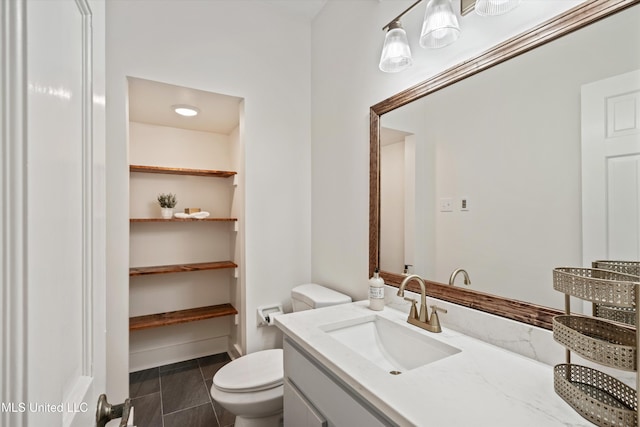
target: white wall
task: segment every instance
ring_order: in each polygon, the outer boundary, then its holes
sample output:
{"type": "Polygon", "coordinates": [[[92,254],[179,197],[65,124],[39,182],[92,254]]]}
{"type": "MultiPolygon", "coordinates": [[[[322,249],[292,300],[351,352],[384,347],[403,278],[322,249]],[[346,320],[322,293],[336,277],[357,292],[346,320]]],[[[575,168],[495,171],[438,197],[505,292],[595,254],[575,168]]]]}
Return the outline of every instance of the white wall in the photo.
{"type": "Polygon", "coordinates": [[[385,248],[385,257],[380,259],[380,269],[388,271],[402,271],[405,261],[404,245],[405,223],[405,177],[403,172],[405,168],[405,142],[401,141],[381,146],[381,174],[388,178],[381,181],[381,216],[388,220],[381,224],[380,233],[380,245],[385,248]]]}
{"type": "Polygon", "coordinates": [[[491,18],[487,21],[473,14],[461,18],[462,36],[455,44],[440,50],[422,50],[417,43],[425,7],[419,6],[403,18],[403,24],[408,33],[414,57],[414,66],[405,72],[387,75],[377,68],[384,37],[382,27],[412,3],[412,1],[361,1],[329,1],[314,21],[312,36],[312,163],[313,167],[312,188],[312,236],[312,275],[315,282],[327,284],[358,299],[366,298],[368,269],[369,141],[369,108],[380,101],[476,54],[579,3],[571,0],[550,2],[524,1],[518,9],[501,19],[491,18]]]}
{"type": "MultiPolygon", "coordinates": [[[[239,274],[236,280],[236,286],[231,292],[231,304],[241,313],[246,312],[245,283],[246,272],[245,253],[245,225],[246,221],[242,220],[235,224],[236,232],[236,236],[235,245],[233,249],[233,259],[238,266],[239,274]]],[[[244,101],[241,101],[239,108],[240,117],[239,125],[229,136],[232,145],[231,158],[231,170],[238,171],[243,167],[245,154],[243,134],[244,132],[244,101]]],[[[238,356],[242,350],[246,348],[246,316],[238,316],[238,323],[235,327],[231,328],[231,335],[229,341],[230,346],[234,346],[230,350],[234,356],[238,356]]],[[[233,200],[231,207],[230,216],[239,219],[244,217],[245,195],[244,174],[239,174],[234,177],[236,183],[233,200]]]]}
{"type": "Polygon", "coordinates": [[[257,328],[256,307],[261,304],[286,302],[293,286],[310,280],[310,42],[310,22],[287,16],[258,1],[122,1],[107,1],[107,117],[108,241],[110,371],[113,375],[109,388],[110,399],[115,401],[126,395],[128,387],[121,369],[128,357],[127,339],[128,333],[128,169],[126,76],[132,76],[244,98],[244,126],[242,130],[245,152],[245,239],[246,295],[242,314],[247,326],[245,351],[250,352],[280,344],[274,328],[257,328]]]}
{"type": "MultiPolygon", "coordinates": [[[[416,194],[416,183],[421,181],[416,181],[416,134],[407,135],[400,141],[387,144],[381,141],[380,154],[380,216],[385,219],[380,224],[379,246],[383,248],[380,252],[379,269],[385,271],[402,272],[406,269],[406,273],[414,273],[417,261],[423,263],[428,262],[422,258],[424,251],[417,251],[415,246],[430,245],[423,234],[418,235],[416,225],[421,228],[428,219],[423,215],[419,217],[420,221],[416,224],[416,199],[418,199],[418,206],[422,206],[424,196],[416,194]],[[416,260],[416,252],[421,256],[416,260]],[[418,245],[415,244],[419,237],[418,245]]],[[[424,180],[428,185],[434,180],[424,180]]]]}
{"type": "Polygon", "coordinates": [[[229,135],[202,131],[198,131],[136,122],[130,122],[130,136],[129,155],[131,164],[140,165],[153,165],[183,168],[221,170],[232,170],[230,151],[230,140],[229,135]]]}

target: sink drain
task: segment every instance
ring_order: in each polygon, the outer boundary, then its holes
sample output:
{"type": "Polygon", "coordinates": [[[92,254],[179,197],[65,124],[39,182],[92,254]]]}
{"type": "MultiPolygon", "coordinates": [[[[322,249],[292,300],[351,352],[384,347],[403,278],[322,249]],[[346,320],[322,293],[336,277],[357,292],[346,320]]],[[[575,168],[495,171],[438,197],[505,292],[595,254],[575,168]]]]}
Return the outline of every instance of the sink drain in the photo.
{"type": "Polygon", "coordinates": [[[402,373],[401,371],[393,370],[389,372],[392,375],[398,375],[402,373]]]}

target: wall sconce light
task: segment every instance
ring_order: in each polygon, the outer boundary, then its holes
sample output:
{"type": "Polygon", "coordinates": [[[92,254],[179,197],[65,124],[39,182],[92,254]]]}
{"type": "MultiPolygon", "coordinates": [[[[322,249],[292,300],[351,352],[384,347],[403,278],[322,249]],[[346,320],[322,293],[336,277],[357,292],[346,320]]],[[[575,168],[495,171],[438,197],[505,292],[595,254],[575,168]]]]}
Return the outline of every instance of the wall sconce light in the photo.
{"type": "Polygon", "coordinates": [[[475,0],[471,6],[474,7],[477,14],[483,16],[495,16],[503,14],[508,12],[514,9],[520,4],[521,0],[475,0]]]}
{"type": "Polygon", "coordinates": [[[398,19],[388,24],[388,30],[386,35],[379,65],[380,70],[387,72],[398,72],[403,70],[412,65],[412,60],[411,53],[406,33],[398,19]]]}
{"type": "Polygon", "coordinates": [[[450,44],[456,41],[460,34],[460,29],[457,17],[454,12],[450,0],[430,0],[427,5],[420,38],[420,45],[424,48],[440,48],[450,44]]]}
{"type": "MultiPolygon", "coordinates": [[[[457,16],[454,11],[450,0],[429,0],[427,4],[419,42],[420,46],[424,48],[440,48],[448,45],[456,41],[460,34],[460,29],[457,16]]],[[[423,1],[418,0],[382,28],[387,32],[382,51],[379,67],[383,72],[399,72],[411,66],[413,62],[406,32],[402,27],[399,19],[423,1]]],[[[475,8],[477,14],[484,16],[490,16],[499,15],[510,11],[518,5],[521,0],[461,0],[461,15],[465,15],[475,8]]]]}

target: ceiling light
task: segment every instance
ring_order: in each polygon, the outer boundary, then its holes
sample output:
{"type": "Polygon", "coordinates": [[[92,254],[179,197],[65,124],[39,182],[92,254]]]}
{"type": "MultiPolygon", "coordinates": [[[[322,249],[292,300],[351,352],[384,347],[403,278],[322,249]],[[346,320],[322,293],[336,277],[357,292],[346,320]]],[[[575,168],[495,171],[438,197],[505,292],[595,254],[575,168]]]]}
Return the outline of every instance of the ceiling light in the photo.
{"type": "Polygon", "coordinates": [[[391,22],[388,26],[388,30],[385,39],[379,66],[380,70],[387,72],[398,72],[403,70],[412,65],[412,60],[411,53],[406,33],[402,27],[399,20],[391,22]]]}
{"type": "Polygon", "coordinates": [[[197,115],[200,110],[196,107],[192,107],[194,106],[179,104],[181,105],[173,105],[172,108],[176,113],[182,116],[188,117],[192,117],[197,115]]]}

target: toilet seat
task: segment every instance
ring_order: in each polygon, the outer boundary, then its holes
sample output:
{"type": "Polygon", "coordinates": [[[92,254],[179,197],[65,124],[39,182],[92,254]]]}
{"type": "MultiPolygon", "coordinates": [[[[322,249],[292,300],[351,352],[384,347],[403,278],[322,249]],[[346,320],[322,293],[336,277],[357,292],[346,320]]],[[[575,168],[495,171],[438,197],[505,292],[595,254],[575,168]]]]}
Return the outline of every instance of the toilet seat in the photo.
{"type": "Polygon", "coordinates": [[[225,365],[214,375],[213,382],[214,387],[221,391],[232,393],[247,393],[271,389],[282,385],[284,376],[283,367],[283,349],[270,349],[249,354],[239,358],[225,365]]]}

